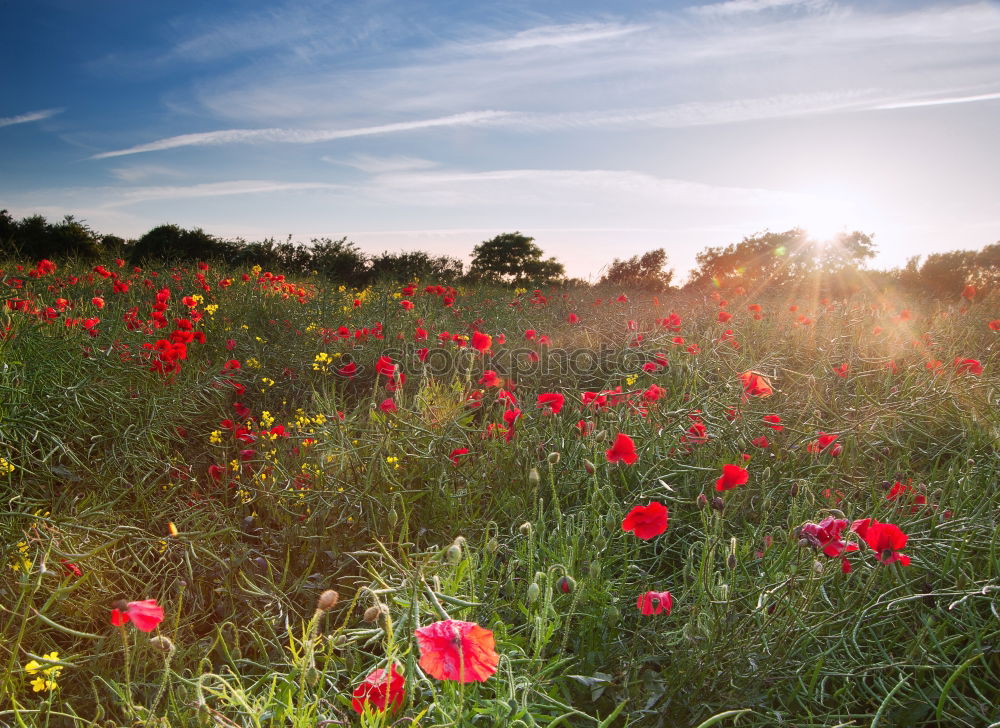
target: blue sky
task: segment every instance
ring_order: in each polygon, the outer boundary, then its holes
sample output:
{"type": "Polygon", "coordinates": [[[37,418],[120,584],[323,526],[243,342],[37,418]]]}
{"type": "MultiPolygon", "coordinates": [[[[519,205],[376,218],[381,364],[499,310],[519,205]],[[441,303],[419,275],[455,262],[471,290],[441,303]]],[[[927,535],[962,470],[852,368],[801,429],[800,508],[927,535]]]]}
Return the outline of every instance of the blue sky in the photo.
{"type": "Polygon", "coordinates": [[[821,236],[853,228],[876,234],[880,266],[901,265],[909,255],[986,245],[1000,238],[1000,2],[793,0],[721,0],[717,2],[378,2],[298,0],[285,3],[37,0],[3,3],[0,51],[0,205],[16,214],[76,215],[98,230],[133,237],[164,221],[246,239],[347,235],[367,251],[421,248],[464,258],[478,241],[520,229],[579,276],[595,275],[612,259],[664,246],[682,274],[704,246],[724,244],[761,230],[803,226],[821,236]]]}

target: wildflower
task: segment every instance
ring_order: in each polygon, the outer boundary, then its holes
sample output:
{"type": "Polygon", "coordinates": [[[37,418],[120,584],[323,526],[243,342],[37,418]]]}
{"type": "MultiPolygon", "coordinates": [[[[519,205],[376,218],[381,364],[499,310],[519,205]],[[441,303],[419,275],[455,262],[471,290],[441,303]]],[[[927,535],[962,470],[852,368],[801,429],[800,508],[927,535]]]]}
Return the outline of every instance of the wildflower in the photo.
{"type": "MultiPolygon", "coordinates": [[[[814,453],[819,453],[824,451],[838,439],[839,435],[830,434],[820,431],[818,434],[817,439],[807,445],[807,452],[814,453]]],[[[833,450],[831,450],[830,455],[834,454],[833,450]]],[[[839,455],[839,450],[835,453],[839,455]]]]}
{"type": "Polygon", "coordinates": [[[495,640],[492,632],[475,623],[448,619],[414,630],[421,654],[419,665],[426,673],[439,680],[452,680],[460,682],[483,682],[496,672],[499,657],[495,651],[495,640]]]}
{"type": "Polygon", "coordinates": [[[492,342],[492,337],[476,330],[472,335],[471,344],[472,348],[481,353],[485,353],[491,348],[492,342]]]}
{"type": "Polygon", "coordinates": [[[806,539],[815,549],[822,551],[824,555],[830,558],[836,558],[847,552],[856,551],[858,548],[857,544],[847,543],[841,538],[841,534],[848,526],[848,522],[844,519],[838,519],[830,516],[817,523],[805,523],[798,530],[801,537],[806,539]]]}
{"type": "Polygon", "coordinates": [[[387,398],[380,403],[379,407],[383,412],[388,413],[392,413],[397,412],[398,408],[391,397],[387,398]]]}
{"type": "Polygon", "coordinates": [[[668,616],[672,609],[672,597],[669,591],[657,592],[651,590],[639,595],[637,599],[637,607],[642,615],[656,615],[665,612],[668,616]]]}
{"type": "Polygon", "coordinates": [[[141,601],[128,602],[124,609],[117,607],[112,609],[110,620],[113,626],[123,626],[130,621],[140,630],[146,632],[151,632],[164,618],[163,608],[156,604],[155,598],[141,601]]]}
{"type": "Polygon", "coordinates": [[[565,402],[565,397],[560,393],[551,392],[538,395],[537,400],[537,406],[546,408],[542,412],[547,415],[553,415],[558,414],[565,402]]]}
{"type": "Polygon", "coordinates": [[[845,362],[837,367],[833,367],[833,371],[841,378],[846,378],[849,370],[849,364],[845,362]]]}
{"type": "Polygon", "coordinates": [[[851,526],[851,530],[857,533],[876,554],[879,561],[885,564],[890,564],[897,561],[906,566],[910,564],[910,558],[900,552],[905,546],[909,536],[902,532],[900,528],[894,524],[886,523],[880,523],[876,520],[867,518],[854,521],[851,526]]]}
{"type": "Polygon", "coordinates": [[[637,460],[634,442],[630,436],[619,433],[612,447],[606,451],[606,455],[608,462],[622,462],[628,465],[634,464],[637,460]]]}
{"type": "Polygon", "coordinates": [[[979,360],[968,358],[963,359],[957,356],[954,361],[954,365],[958,374],[971,374],[977,376],[981,375],[983,371],[983,366],[979,360]]]}
{"type": "Polygon", "coordinates": [[[465,455],[469,453],[469,448],[459,448],[454,450],[449,454],[449,458],[453,464],[453,465],[457,466],[459,463],[459,456],[465,455]]]}
{"type": "Polygon", "coordinates": [[[1000,331],[1000,319],[995,319],[988,322],[988,327],[993,331],[1000,331]]]}
{"type": "Polygon", "coordinates": [[[767,437],[763,435],[755,438],[751,441],[753,445],[759,448],[767,448],[770,446],[770,442],[768,441],[767,437]]]}
{"type": "Polygon", "coordinates": [[[783,430],[783,425],[781,425],[781,419],[777,414],[773,414],[763,416],[763,421],[768,424],[770,428],[776,431],[780,431],[783,430]]]}
{"type": "Polygon", "coordinates": [[[728,312],[724,311],[719,311],[717,318],[718,322],[725,323],[732,319],[732,315],[728,312]]]}
{"type": "Polygon", "coordinates": [[[405,679],[397,670],[394,663],[387,672],[383,668],[376,669],[369,673],[361,684],[356,687],[352,694],[352,709],[359,714],[363,714],[367,706],[371,706],[380,711],[384,711],[390,708],[394,710],[401,706],[405,695],[405,679]]]}
{"type": "Polygon", "coordinates": [[[631,509],[622,522],[621,526],[623,531],[633,531],[638,539],[649,540],[661,534],[667,530],[669,513],[667,507],[661,503],[653,501],[646,506],[637,505],[631,509]]]}
{"type": "MultiPolygon", "coordinates": [[[[29,682],[32,686],[33,692],[49,692],[58,688],[56,680],[61,673],[63,669],[61,665],[45,664],[40,663],[36,660],[32,660],[24,666],[25,672],[30,676],[37,676],[29,682]]],[[[58,661],[58,652],[55,651],[43,656],[44,660],[53,662],[58,661]]]]}
{"type": "Polygon", "coordinates": [[[744,389],[743,399],[745,400],[751,397],[767,397],[773,394],[773,389],[768,379],[759,373],[750,370],[743,373],[738,376],[741,381],[744,389]]]}
{"type": "Polygon", "coordinates": [[[747,483],[749,478],[749,474],[747,470],[739,466],[727,464],[722,467],[722,473],[721,477],[717,479],[715,486],[716,491],[724,491],[729,490],[747,483]]]}

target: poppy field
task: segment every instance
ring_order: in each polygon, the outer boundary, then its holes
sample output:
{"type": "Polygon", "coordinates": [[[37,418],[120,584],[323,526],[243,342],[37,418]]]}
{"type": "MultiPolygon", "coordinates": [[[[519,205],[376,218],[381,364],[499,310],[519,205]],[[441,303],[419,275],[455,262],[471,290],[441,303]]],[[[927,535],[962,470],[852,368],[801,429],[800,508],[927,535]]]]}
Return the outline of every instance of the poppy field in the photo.
{"type": "Polygon", "coordinates": [[[111,259],[98,266],[45,261],[0,262],[0,725],[9,726],[612,726],[1000,726],[1000,300],[969,289],[939,301],[878,289],[830,299],[811,290],[754,291],[723,285],[702,293],[556,287],[445,286],[430,280],[378,284],[358,291],[326,279],[210,264],[138,267],[111,259]]]}

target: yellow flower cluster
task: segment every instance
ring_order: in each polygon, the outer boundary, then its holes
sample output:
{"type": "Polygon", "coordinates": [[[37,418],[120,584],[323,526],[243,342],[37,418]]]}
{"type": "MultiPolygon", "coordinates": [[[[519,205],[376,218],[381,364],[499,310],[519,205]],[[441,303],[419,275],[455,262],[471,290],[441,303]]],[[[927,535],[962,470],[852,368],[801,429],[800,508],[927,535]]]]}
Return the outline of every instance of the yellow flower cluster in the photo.
{"type": "Polygon", "coordinates": [[[215,430],[210,433],[209,440],[210,444],[221,444],[222,442],[221,431],[215,430]]]}
{"type": "Polygon", "coordinates": [[[205,307],[205,311],[210,315],[214,316],[220,306],[217,304],[210,304],[205,307]]]}
{"type": "Polygon", "coordinates": [[[14,472],[15,468],[13,464],[4,458],[0,456],[0,474],[9,473],[14,472]]]}
{"type": "Polygon", "coordinates": [[[333,359],[325,352],[321,352],[316,355],[312,366],[313,370],[325,373],[329,373],[329,366],[333,363],[333,359]]]}
{"type": "Polygon", "coordinates": [[[23,571],[26,573],[30,570],[32,563],[27,557],[29,549],[28,543],[24,541],[17,542],[17,551],[13,556],[9,567],[14,571],[19,573],[23,571]]]}
{"type": "MultiPolygon", "coordinates": [[[[29,676],[35,676],[30,682],[34,692],[47,692],[55,690],[58,686],[56,680],[62,671],[63,667],[59,665],[54,665],[46,663],[47,667],[35,660],[32,660],[23,667],[29,676]]],[[[59,660],[58,652],[55,651],[43,656],[44,660],[54,662],[59,660]]]]}
{"type": "Polygon", "coordinates": [[[386,456],[386,463],[393,467],[394,471],[400,469],[399,458],[392,456],[386,456]]]}

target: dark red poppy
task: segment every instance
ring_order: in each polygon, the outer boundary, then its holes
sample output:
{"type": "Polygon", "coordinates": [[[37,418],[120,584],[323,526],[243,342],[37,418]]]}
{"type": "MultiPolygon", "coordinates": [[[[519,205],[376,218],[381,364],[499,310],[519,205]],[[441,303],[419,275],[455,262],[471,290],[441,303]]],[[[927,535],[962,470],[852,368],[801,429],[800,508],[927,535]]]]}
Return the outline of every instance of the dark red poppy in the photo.
{"type": "Polygon", "coordinates": [[[394,663],[388,673],[383,668],[376,669],[369,673],[363,682],[356,687],[352,694],[352,709],[360,715],[364,713],[365,709],[369,706],[378,711],[393,710],[397,709],[401,706],[405,696],[405,679],[397,670],[394,663]]]}
{"type": "Polygon", "coordinates": [[[838,519],[830,516],[817,523],[807,523],[802,525],[799,530],[800,537],[807,539],[811,545],[829,558],[841,557],[846,552],[856,551],[859,547],[855,543],[846,543],[841,537],[841,533],[849,526],[846,519],[838,519]]]}
{"type": "Polygon", "coordinates": [[[612,447],[606,451],[607,462],[621,462],[627,465],[631,465],[637,461],[637,456],[634,441],[627,435],[619,433],[612,447]]]}
{"type": "Polygon", "coordinates": [[[747,483],[749,478],[749,474],[747,470],[739,466],[730,464],[725,464],[722,469],[722,476],[716,480],[715,489],[718,491],[723,491],[730,490],[747,483]]]}
{"type": "Polygon", "coordinates": [[[632,532],[640,539],[649,540],[661,534],[667,530],[669,513],[667,507],[661,503],[654,501],[645,506],[637,505],[631,509],[622,522],[621,526],[623,531],[632,532]]]}
{"type": "Polygon", "coordinates": [[[349,363],[338,369],[337,372],[339,375],[351,378],[356,375],[358,367],[355,362],[349,362],[349,363]]]}
{"type": "Polygon", "coordinates": [[[399,410],[395,403],[391,397],[382,401],[379,406],[380,410],[386,413],[393,413],[399,410]]]}

